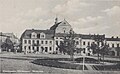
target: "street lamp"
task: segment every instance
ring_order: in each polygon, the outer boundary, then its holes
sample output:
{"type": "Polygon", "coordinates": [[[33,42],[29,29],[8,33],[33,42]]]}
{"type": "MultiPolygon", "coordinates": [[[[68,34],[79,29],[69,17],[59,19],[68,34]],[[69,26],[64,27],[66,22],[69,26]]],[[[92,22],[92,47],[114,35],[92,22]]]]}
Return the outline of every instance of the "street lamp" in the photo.
{"type": "Polygon", "coordinates": [[[85,55],[83,55],[83,70],[84,72],[85,62],[85,55]]]}
{"type": "Polygon", "coordinates": [[[1,41],[0,46],[0,54],[2,51],[2,46],[1,48],[2,42],[2,31],[0,35],[1,36],[0,43],[1,41]]]}
{"type": "Polygon", "coordinates": [[[2,72],[2,61],[3,61],[1,57],[1,74],[2,72]]]}

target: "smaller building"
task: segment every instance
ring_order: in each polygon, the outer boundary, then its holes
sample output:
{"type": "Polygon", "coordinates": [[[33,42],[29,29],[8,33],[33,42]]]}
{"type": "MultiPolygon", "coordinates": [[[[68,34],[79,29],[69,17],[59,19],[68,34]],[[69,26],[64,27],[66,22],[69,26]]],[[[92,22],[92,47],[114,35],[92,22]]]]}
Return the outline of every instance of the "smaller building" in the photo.
{"type": "Polygon", "coordinates": [[[107,43],[111,49],[110,51],[111,51],[110,55],[113,56],[120,56],[120,38],[116,37],[117,38],[113,37],[110,37],[112,38],[106,38],[107,43]]]}
{"type": "Polygon", "coordinates": [[[11,45],[9,46],[10,47],[10,46],[13,46],[10,48],[10,51],[14,51],[14,48],[19,49],[20,40],[13,33],[2,33],[2,32],[0,33],[0,48],[1,50],[0,51],[8,51],[9,50],[7,45],[11,45]],[[8,44],[6,45],[6,44],[8,44]]]}

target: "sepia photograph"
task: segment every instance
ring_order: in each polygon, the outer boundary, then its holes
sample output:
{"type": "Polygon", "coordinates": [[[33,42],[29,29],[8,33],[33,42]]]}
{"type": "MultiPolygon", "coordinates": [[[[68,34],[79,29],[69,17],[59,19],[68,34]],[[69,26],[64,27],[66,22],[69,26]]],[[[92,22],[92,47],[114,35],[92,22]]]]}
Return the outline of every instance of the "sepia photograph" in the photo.
{"type": "Polygon", "coordinates": [[[0,0],[0,74],[120,74],[120,0],[0,0]]]}

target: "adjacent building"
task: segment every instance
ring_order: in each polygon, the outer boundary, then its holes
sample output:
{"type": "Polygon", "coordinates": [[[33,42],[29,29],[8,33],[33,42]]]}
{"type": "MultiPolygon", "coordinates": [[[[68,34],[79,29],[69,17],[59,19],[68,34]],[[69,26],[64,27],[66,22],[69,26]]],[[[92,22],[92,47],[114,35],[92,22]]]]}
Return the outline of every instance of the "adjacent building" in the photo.
{"type": "Polygon", "coordinates": [[[13,45],[13,49],[12,47],[13,51],[15,47],[17,50],[19,48],[20,40],[12,33],[4,33],[0,32],[0,52],[3,50],[5,50],[5,47],[8,47],[3,45],[6,44],[4,43],[11,44],[13,45]],[[3,46],[3,47],[2,48],[2,46],[3,46]]]}

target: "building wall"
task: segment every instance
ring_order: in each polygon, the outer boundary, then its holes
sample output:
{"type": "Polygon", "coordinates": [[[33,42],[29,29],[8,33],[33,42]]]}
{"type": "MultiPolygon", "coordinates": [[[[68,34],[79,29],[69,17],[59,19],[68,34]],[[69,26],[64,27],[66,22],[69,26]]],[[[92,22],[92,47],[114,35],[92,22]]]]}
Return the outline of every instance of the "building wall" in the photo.
{"type": "Polygon", "coordinates": [[[58,26],[55,31],[57,33],[69,33],[69,32],[71,29],[71,25],[65,20],[61,22],[58,26]]]}
{"type": "Polygon", "coordinates": [[[107,43],[111,49],[111,55],[114,56],[118,56],[118,53],[115,48],[118,47],[120,47],[120,41],[107,41],[107,43]]]}
{"type": "Polygon", "coordinates": [[[113,48],[119,46],[120,48],[120,41],[107,41],[107,44],[110,45],[108,46],[112,48],[113,46],[113,48]]]}
{"type": "Polygon", "coordinates": [[[63,37],[54,37],[54,52],[55,52],[59,53],[59,49],[57,45],[57,44],[60,45],[60,42],[63,41],[63,37]]]}
{"type": "Polygon", "coordinates": [[[88,46],[90,46],[92,42],[96,42],[94,40],[90,39],[82,39],[81,42],[81,47],[85,50],[85,54],[83,51],[81,52],[84,56],[84,54],[88,55],[89,52],[91,54],[89,55],[93,55],[91,48],[90,51],[88,50],[88,46]]]}
{"type": "Polygon", "coordinates": [[[52,53],[53,51],[53,40],[51,39],[22,39],[22,51],[32,53],[30,52],[34,52],[35,49],[37,52],[49,53],[52,53]],[[43,52],[42,49],[42,48],[44,48],[43,52]],[[37,42],[38,42],[38,43],[37,44],[37,42]],[[47,42],[47,43],[46,44],[46,42],[47,42]],[[47,48],[47,49],[46,50],[46,48],[47,48]]]}

